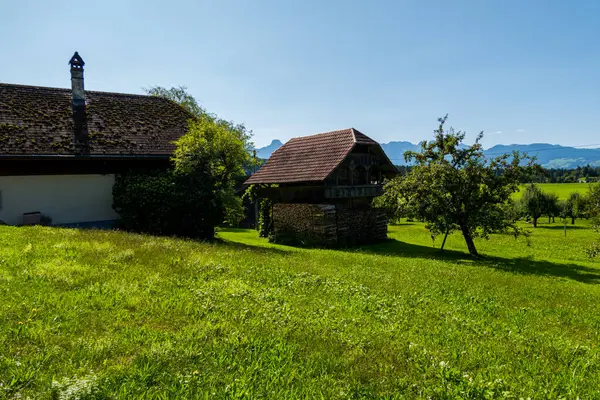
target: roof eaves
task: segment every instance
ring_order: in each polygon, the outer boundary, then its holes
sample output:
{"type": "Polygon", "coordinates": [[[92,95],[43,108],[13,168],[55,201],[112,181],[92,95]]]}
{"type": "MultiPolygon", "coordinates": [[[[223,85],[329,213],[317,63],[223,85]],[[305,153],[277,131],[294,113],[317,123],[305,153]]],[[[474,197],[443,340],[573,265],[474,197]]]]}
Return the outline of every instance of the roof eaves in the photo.
{"type": "Polygon", "coordinates": [[[156,159],[161,158],[165,159],[170,158],[170,154],[87,154],[83,155],[75,154],[0,154],[0,159],[76,159],[121,159],[125,158],[130,159],[130,158],[137,159],[150,159],[148,158],[156,159]]]}

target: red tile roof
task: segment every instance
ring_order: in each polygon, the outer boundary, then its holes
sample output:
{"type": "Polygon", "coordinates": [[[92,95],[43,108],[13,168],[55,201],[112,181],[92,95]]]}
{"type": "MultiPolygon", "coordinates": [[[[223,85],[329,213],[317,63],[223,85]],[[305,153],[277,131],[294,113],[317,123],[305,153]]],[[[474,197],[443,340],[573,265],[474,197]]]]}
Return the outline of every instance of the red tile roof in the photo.
{"type": "Polygon", "coordinates": [[[70,89],[51,88],[6,84],[0,83],[0,155],[66,155],[81,154],[83,145],[86,154],[95,155],[144,155],[169,156],[175,148],[172,142],[183,135],[186,131],[191,114],[174,102],[159,97],[105,92],[86,91],[85,137],[78,136],[72,108],[72,97],[70,89]]]}
{"type": "Polygon", "coordinates": [[[373,145],[379,147],[379,144],[354,128],[347,129],[317,134],[309,136],[293,138],[273,153],[267,162],[244,183],[253,184],[263,183],[267,184],[324,181],[346,157],[357,144],[373,145]]]}

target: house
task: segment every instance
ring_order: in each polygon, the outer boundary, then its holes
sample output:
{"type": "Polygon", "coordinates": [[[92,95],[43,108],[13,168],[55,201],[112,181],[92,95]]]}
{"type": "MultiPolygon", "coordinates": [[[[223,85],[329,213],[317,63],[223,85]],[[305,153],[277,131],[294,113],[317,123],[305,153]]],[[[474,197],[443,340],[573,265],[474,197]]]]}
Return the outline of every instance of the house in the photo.
{"type": "Polygon", "coordinates": [[[53,224],[63,225],[96,226],[109,224],[119,218],[112,208],[112,188],[116,174],[133,169],[167,168],[174,146],[173,141],[185,133],[191,115],[178,104],[159,97],[130,94],[84,91],[84,61],[76,52],[70,61],[71,89],[39,87],[0,83],[0,221],[14,225],[38,221],[41,215],[51,218],[53,224]]]}
{"type": "Polygon", "coordinates": [[[247,185],[259,185],[261,196],[271,199],[274,203],[272,211],[273,230],[272,240],[282,243],[307,243],[321,245],[348,245],[374,242],[387,239],[387,222],[382,212],[371,205],[373,198],[382,194],[384,180],[395,175],[396,169],[384,152],[379,144],[354,128],[325,133],[294,138],[275,151],[264,165],[246,181],[247,185]]]}

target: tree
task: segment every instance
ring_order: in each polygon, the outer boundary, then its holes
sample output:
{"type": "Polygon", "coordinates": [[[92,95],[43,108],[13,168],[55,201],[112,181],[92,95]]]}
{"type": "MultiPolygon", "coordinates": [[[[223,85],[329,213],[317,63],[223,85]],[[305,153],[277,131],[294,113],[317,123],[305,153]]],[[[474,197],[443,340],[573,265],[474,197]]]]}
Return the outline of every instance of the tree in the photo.
{"type": "Polygon", "coordinates": [[[250,150],[252,146],[250,139],[251,135],[243,125],[237,125],[205,114],[191,124],[187,133],[176,141],[176,149],[173,156],[176,173],[193,179],[197,177],[212,176],[214,184],[212,189],[219,204],[223,206],[224,223],[237,224],[243,217],[243,207],[241,198],[236,193],[235,187],[245,178],[244,165],[251,163],[250,150]]]}
{"type": "Polygon", "coordinates": [[[215,186],[213,190],[219,203],[223,206],[223,222],[236,224],[243,219],[244,212],[241,198],[236,194],[235,189],[246,177],[244,167],[250,167],[254,161],[250,155],[253,144],[251,140],[251,132],[243,125],[224,120],[215,115],[209,113],[197,103],[196,99],[188,93],[185,86],[173,87],[169,89],[159,86],[144,89],[148,94],[165,98],[179,104],[190,112],[194,117],[190,123],[188,133],[179,139],[176,143],[177,148],[174,154],[175,169],[177,173],[190,176],[208,173],[214,177],[215,186]]]}
{"type": "Polygon", "coordinates": [[[546,204],[547,200],[546,194],[535,184],[531,184],[526,186],[525,190],[521,199],[521,204],[524,214],[530,218],[531,218],[534,228],[536,228],[538,219],[544,214],[547,208],[546,204]]]}
{"type": "Polygon", "coordinates": [[[155,86],[148,88],[142,88],[149,95],[165,98],[179,104],[192,114],[193,116],[198,117],[206,113],[206,111],[199,105],[194,97],[187,92],[187,87],[183,86],[173,87],[169,89],[159,86],[155,86]]]}
{"type": "Polygon", "coordinates": [[[243,218],[243,208],[241,198],[236,194],[235,187],[245,179],[244,167],[251,164],[250,150],[253,146],[251,142],[251,132],[241,125],[221,119],[201,108],[193,97],[187,93],[185,87],[166,89],[158,86],[145,90],[150,94],[166,98],[179,104],[191,113],[187,132],[175,142],[176,148],[172,157],[173,167],[165,171],[135,171],[118,177],[113,188],[114,208],[121,216],[123,228],[151,233],[207,238],[214,237],[214,227],[222,222],[235,224],[243,218]]]}
{"type": "Polygon", "coordinates": [[[474,144],[470,146],[462,145],[466,133],[460,131],[456,132],[451,128],[444,131],[447,116],[439,119],[439,127],[434,132],[434,139],[430,142],[422,142],[420,152],[405,152],[405,159],[416,164],[405,177],[396,178],[386,186],[386,190],[394,193],[389,200],[401,205],[412,217],[424,221],[433,234],[447,234],[455,230],[461,231],[471,255],[478,256],[474,241],[475,237],[487,238],[491,233],[511,231],[516,235],[524,232],[515,224],[515,220],[511,213],[511,195],[518,190],[520,181],[531,172],[534,160],[517,152],[490,159],[484,157],[481,142],[483,132],[479,133],[474,144]]]}
{"type": "Polygon", "coordinates": [[[561,211],[558,195],[555,193],[544,193],[543,203],[544,205],[544,214],[548,216],[548,223],[553,222],[555,217],[560,215],[561,211]]]}
{"type": "Polygon", "coordinates": [[[563,214],[565,218],[571,218],[571,224],[574,225],[576,218],[579,218],[585,211],[585,199],[579,192],[574,192],[569,195],[569,197],[564,203],[563,214]]]}
{"type": "MultiPolygon", "coordinates": [[[[590,214],[592,218],[592,226],[596,233],[600,234],[600,182],[590,185],[590,190],[587,196],[587,204],[590,214]]],[[[600,239],[595,240],[586,251],[590,257],[595,257],[600,255],[600,239]]]]}

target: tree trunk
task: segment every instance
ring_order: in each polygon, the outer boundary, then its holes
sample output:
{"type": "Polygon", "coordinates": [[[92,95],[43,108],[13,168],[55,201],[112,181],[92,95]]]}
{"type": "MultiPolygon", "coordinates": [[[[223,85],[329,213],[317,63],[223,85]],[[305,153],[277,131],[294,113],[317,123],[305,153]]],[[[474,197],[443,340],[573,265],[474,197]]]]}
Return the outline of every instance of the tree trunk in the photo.
{"type": "Polygon", "coordinates": [[[479,255],[474,244],[473,238],[467,226],[465,225],[461,225],[461,230],[471,256],[478,257],[479,255]]]}
{"type": "Polygon", "coordinates": [[[572,225],[576,224],[575,223],[575,219],[576,218],[572,217],[571,222],[572,225]]]}
{"type": "Polygon", "coordinates": [[[449,233],[449,230],[448,230],[445,235],[441,246],[441,251],[445,250],[444,249],[444,246],[446,242],[447,237],[449,233]]]}
{"type": "Polygon", "coordinates": [[[537,228],[537,218],[533,218],[533,224],[534,228],[537,228]]]}
{"type": "Polygon", "coordinates": [[[548,219],[548,224],[552,223],[551,222],[551,217],[549,214],[548,219]]]}

